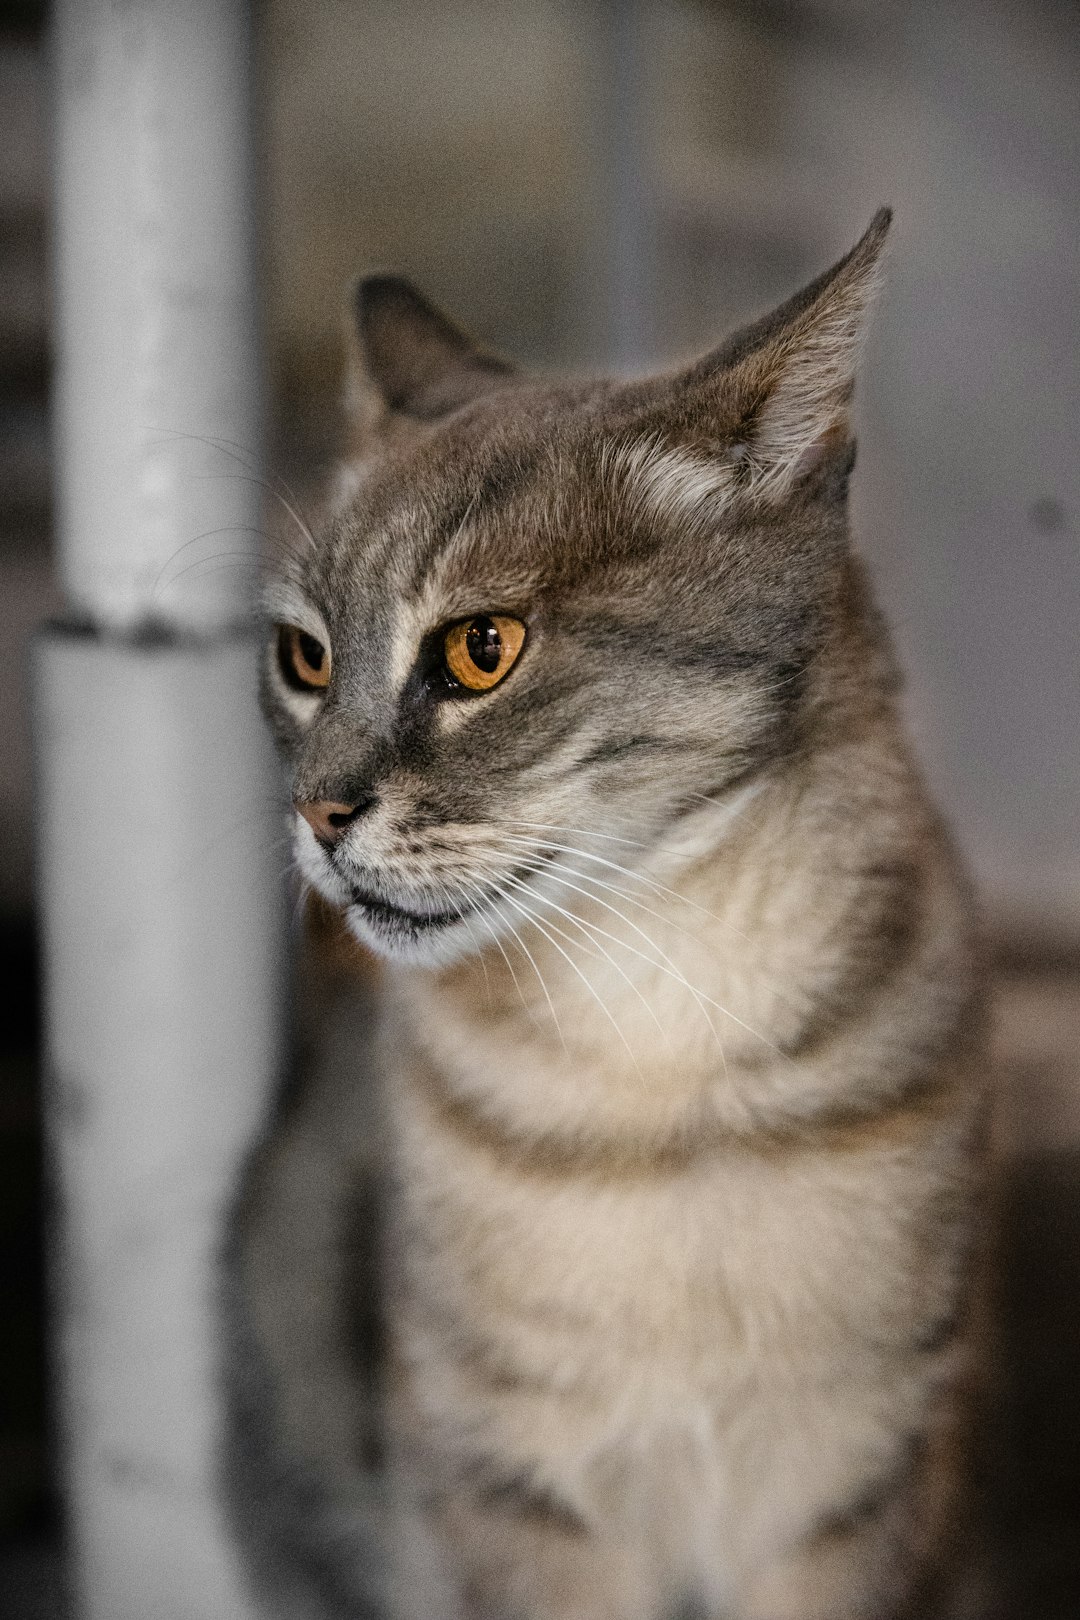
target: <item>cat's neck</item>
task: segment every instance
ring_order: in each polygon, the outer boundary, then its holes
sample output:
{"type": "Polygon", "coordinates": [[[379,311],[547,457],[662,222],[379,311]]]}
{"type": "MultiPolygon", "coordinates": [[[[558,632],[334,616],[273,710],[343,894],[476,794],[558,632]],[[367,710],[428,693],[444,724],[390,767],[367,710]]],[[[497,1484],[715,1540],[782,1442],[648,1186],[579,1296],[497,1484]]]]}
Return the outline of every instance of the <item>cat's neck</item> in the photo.
{"type": "Polygon", "coordinates": [[[842,1083],[835,1066],[819,1071],[814,1050],[837,1005],[868,968],[857,941],[903,925],[922,828],[921,798],[889,726],[862,729],[762,775],[685,816],[637,873],[606,853],[592,868],[580,858],[561,902],[531,906],[535,919],[442,975],[409,974],[399,982],[402,1010],[436,1085],[496,1128],[547,1142],[617,1144],[636,1152],[717,1131],[745,1130],[811,1104],[818,1088],[842,1083]]]}

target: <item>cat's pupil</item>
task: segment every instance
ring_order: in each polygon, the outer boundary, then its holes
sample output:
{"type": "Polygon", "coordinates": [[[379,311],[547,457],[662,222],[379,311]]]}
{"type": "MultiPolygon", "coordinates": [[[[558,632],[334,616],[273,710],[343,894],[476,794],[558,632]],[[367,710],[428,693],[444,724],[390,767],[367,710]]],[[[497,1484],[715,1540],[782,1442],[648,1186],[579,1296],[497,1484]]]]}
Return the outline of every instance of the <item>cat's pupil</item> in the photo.
{"type": "Polygon", "coordinates": [[[298,646],[302,657],[311,670],[317,673],[321,671],[325,654],[324,649],[319,642],[309,635],[301,631],[298,635],[298,646]]]}
{"type": "Polygon", "coordinates": [[[487,617],[477,617],[468,627],[466,634],[466,647],[471,660],[484,674],[493,674],[498,668],[502,652],[502,641],[498,630],[493,620],[487,617]]]}

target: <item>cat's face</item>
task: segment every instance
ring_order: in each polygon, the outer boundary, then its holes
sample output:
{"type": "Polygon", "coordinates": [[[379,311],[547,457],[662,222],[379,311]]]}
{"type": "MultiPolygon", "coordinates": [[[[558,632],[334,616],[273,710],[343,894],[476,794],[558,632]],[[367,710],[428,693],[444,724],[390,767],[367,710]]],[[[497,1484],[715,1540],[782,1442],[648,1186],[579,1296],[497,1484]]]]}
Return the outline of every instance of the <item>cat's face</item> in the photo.
{"type": "MultiPolygon", "coordinates": [[[[800,376],[789,401],[773,329],[742,355],[737,346],[683,376],[652,384],[556,390],[521,383],[472,350],[398,284],[374,284],[406,305],[391,312],[397,343],[361,308],[365,361],[385,408],[335,514],[293,570],[273,587],[264,687],[268,712],[292,769],[298,863],[309,883],[344,911],[357,936],[386,955],[435,964],[481,949],[531,916],[557,930],[560,907],[641,865],[697,818],[715,815],[797,740],[807,669],[828,634],[845,543],[844,488],[851,450],[838,425],[851,380],[828,375],[829,402],[800,376]]],[[[781,333],[807,313],[783,316],[781,333]]]]}

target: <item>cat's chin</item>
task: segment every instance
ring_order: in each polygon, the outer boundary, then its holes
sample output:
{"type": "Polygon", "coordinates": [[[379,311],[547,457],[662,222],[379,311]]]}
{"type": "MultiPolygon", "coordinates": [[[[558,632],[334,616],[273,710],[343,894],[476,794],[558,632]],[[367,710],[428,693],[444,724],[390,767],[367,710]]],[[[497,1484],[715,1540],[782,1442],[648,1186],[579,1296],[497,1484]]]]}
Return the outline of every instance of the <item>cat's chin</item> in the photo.
{"type": "Polygon", "coordinates": [[[343,913],[347,927],[360,943],[379,956],[399,962],[434,967],[447,965],[477,951],[477,940],[468,920],[473,908],[440,910],[402,904],[357,883],[353,872],[345,873],[331,866],[310,837],[299,837],[296,848],[298,865],[305,880],[329,904],[343,913]]]}
{"type": "Polygon", "coordinates": [[[396,962],[429,967],[445,966],[475,952],[477,942],[458,913],[420,914],[368,898],[361,900],[353,898],[345,908],[345,919],[348,927],[361,944],[383,957],[396,962]]]}

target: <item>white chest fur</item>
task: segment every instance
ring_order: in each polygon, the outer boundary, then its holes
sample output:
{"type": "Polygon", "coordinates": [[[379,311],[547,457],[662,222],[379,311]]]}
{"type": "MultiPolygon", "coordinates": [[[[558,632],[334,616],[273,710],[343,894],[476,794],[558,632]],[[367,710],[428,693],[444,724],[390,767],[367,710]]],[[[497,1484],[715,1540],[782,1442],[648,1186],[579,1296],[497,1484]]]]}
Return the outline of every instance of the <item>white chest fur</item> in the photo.
{"type": "Polygon", "coordinates": [[[410,1169],[401,1198],[410,1247],[408,1309],[424,1428],[451,1449],[468,1449],[475,1434],[515,1468],[555,1487],[585,1513],[651,1545],[664,1562],[692,1572],[718,1594],[763,1548],[784,1545],[895,1465],[925,1403],[933,1371],[913,1346],[950,1294],[956,1256],[942,1239],[936,1196],[941,1167],[906,1134],[866,1138],[843,1153],[792,1143],[765,1148],[734,1144],[658,1169],[581,1170],[520,1164],[451,1124],[433,1108],[429,1090],[404,1083],[398,1097],[398,1126],[410,1169]]]}

